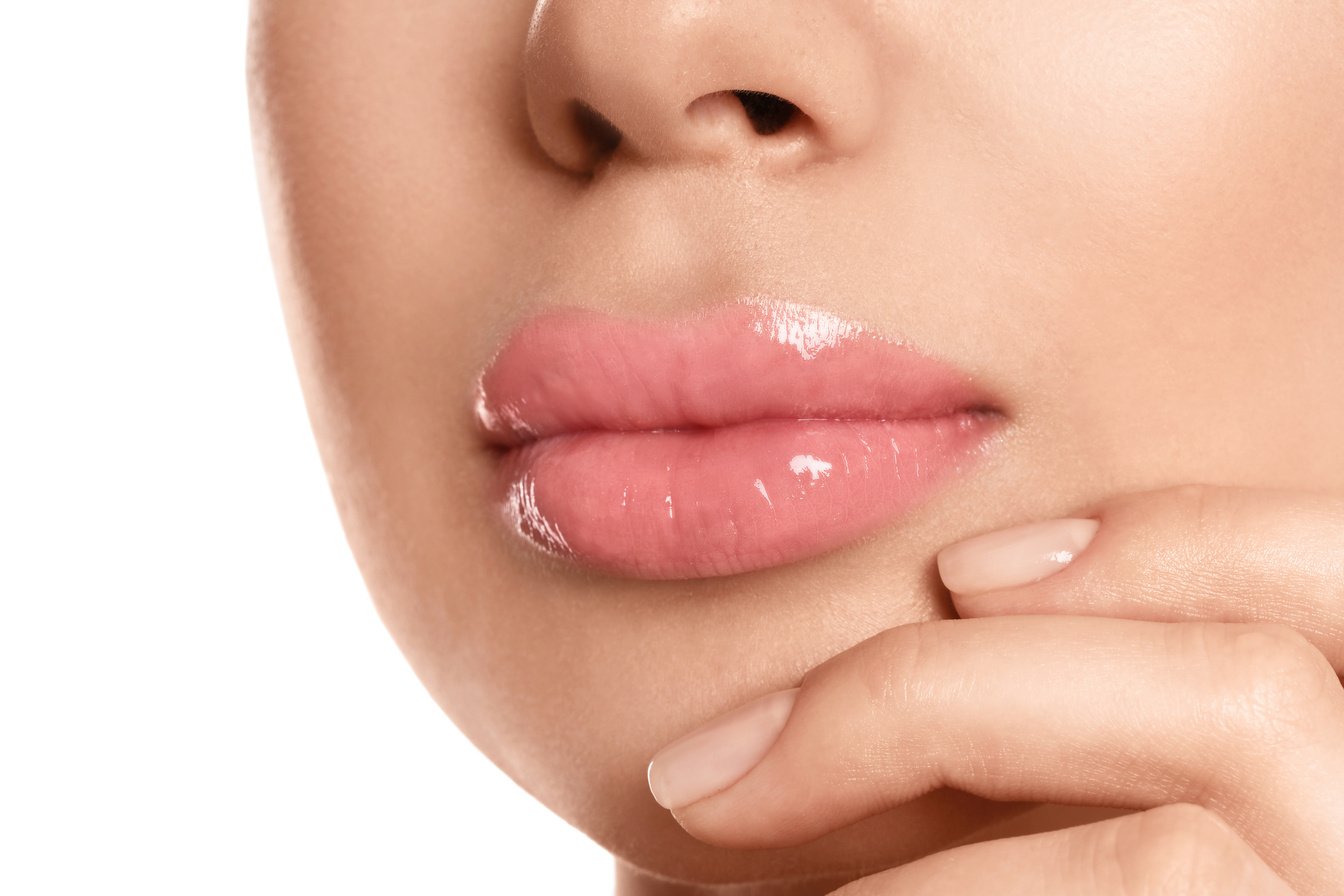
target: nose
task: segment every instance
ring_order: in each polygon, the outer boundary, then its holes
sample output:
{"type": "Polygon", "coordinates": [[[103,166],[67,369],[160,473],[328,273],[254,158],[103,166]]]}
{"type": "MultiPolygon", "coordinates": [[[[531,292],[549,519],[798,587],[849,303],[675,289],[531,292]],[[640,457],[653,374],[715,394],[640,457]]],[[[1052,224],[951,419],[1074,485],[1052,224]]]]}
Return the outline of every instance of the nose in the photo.
{"type": "Polygon", "coordinates": [[[874,47],[862,28],[865,3],[858,0],[539,0],[530,23],[524,61],[527,104],[533,130],[544,151],[563,169],[588,175],[615,156],[644,164],[696,164],[729,162],[780,169],[859,153],[873,138],[881,106],[881,84],[874,47]]]}

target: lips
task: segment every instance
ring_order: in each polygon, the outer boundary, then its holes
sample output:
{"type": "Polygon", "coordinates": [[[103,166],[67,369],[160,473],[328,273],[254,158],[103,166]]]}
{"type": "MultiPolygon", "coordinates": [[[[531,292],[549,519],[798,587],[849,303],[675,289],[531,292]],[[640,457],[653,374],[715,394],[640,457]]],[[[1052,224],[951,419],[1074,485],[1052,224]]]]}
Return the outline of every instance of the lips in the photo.
{"type": "Polygon", "coordinates": [[[968,469],[1004,420],[985,391],[963,373],[912,348],[822,310],[786,302],[745,300],[684,320],[636,320],[577,310],[552,311],[532,318],[515,331],[479,378],[475,419],[486,441],[500,450],[495,491],[510,528],[542,550],[618,575],[652,579],[679,579],[733,574],[788,563],[831,550],[887,525],[925,501],[950,476],[968,469]]]}

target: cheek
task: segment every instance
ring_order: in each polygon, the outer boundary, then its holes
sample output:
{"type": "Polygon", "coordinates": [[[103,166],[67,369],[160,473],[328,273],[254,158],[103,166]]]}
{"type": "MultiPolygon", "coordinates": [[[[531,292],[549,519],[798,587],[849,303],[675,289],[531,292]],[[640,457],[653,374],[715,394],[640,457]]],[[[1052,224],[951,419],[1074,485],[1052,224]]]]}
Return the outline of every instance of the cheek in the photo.
{"type": "Polygon", "coordinates": [[[1096,230],[1115,239],[1111,252],[1177,250],[1181,259],[1200,243],[1221,248],[1255,230],[1257,239],[1302,238],[1319,230],[1315,219],[1293,227],[1289,218],[1339,210],[1338,193],[1323,193],[1322,187],[1339,185],[1341,144],[1340,103],[1344,95],[1344,35],[1338,4],[1245,3],[1131,3],[1118,8],[1065,7],[1026,26],[1000,108],[1005,111],[1004,132],[1020,142],[1024,178],[1035,174],[1051,186],[1051,202],[1085,206],[1096,230]],[[1279,232],[1266,234],[1262,225],[1279,223],[1279,232]]]}
{"type": "Polygon", "coordinates": [[[1061,2],[1032,3],[982,47],[989,71],[978,68],[982,139],[995,163],[1001,204],[1012,207],[1018,251],[1038,265],[1040,337],[1055,344],[1064,389],[1054,391],[1051,425],[1069,426],[1098,463],[1117,470],[1164,454],[1170,461],[1158,476],[1262,477],[1259,458],[1291,456],[1307,476],[1322,475],[1322,444],[1344,447],[1344,433],[1329,410],[1344,382],[1338,359],[1344,350],[1344,82],[1344,7],[1332,2],[1061,2]]]}

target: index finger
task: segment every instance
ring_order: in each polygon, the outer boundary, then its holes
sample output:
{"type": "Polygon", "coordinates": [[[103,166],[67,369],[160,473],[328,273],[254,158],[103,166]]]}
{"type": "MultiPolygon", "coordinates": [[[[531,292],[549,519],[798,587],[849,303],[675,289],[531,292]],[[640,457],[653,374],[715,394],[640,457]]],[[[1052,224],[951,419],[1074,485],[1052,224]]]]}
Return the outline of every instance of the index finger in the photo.
{"type": "Polygon", "coordinates": [[[1287,624],[1300,632],[1322,652],[1339,673],[1344,673],[1344,501],[1328,495],[1279,490],[1189,485],[1123,496],[1090,509],[1080,518],[1031,523],[978,536],[943,549],[938,556],[939,570],[961,617],[1052,614],[1086,615],[1158,621],[1196,620],[1287,624]]]}

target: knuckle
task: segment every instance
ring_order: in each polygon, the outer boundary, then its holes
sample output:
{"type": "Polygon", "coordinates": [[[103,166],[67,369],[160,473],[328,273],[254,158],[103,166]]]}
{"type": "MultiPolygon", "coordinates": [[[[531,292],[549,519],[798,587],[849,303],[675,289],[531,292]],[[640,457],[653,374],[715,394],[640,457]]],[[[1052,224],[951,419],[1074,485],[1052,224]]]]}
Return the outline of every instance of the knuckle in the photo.
{"type": "Polygon", "coordinates": [[[1117,530],[1129,536],[1118,540],[1114,567],[1128,579],[1125,585],[1152,583],[1154,571],[1168,571],[1162,586],[1175,605],[1198,605],[1210,595],[1226,591],[1231,584],[1224,575],[1232,565],[1229,553],[1246,540],[1248,503],[1244,490],[1201,484],[1183,484],[1118,498],[1107,511],[1117,530]]]}
{"type": "Polygon", "coordinates": [[[1164,490],[1161,494],[1171,512],[1183,518],[1193,533],[1216,533],[1238,517],[1239,494],[1236,490],[1203,484],[1185,484],[1164,490]]]}
{"type": "Polygon", "coordinates": [[[1132,510],[1141,516],[1144,530],[1166,532],[1166,536],[1146,546],[1154,552],[1165,555],[1176,554],[1175,559],[1187,561],[1180,564],[1192,573],[1199,573],[1203,568],[1200,558],[1217,557],[1233,546],[1244,542],[1255,506],[1245,489],[1199,484],[1185,484],[1159,490],[1135,501],[1132,510]]]}
{"type": "Polygon", "coordinates": [[[1324,707],[1335,703],[1326,699],[1340,684],[1331,666],[1307,639],[1290,626],[1271,624],[1208,624],[1195,627],[1207,656],[1217,715],[1230,729],[1252,743],[1265,748],[1277,748],[1316,727],[1324,707]]]}
{"type": "Polygon", "coordinates": [[[1100,880],[1112,880],[1126,896],[1154,894],[1183,894],[1187,896],[1209,896],[1244,892],[1244,886],[1256,878],[1258,867],[1254,855],[1224,820],[1207,809],[1193,804],[1174,804],[1129,816],[1114,829],[1114,836],[1104,839],[1094,858],[1099,866],[1095,876],[1100,880]]]}
{"type": "Polygon", "coordinates": [[[919,700],[925,691],[920,682],[930,681],[929,667],[941,651],[942,636],[936,623],[922,622],[897,626],[874,636],[869,642],[860,662],[860,678],[870,705],[880,708],[894,708],[919,700]]]}
{"type": "MultiPolygon", "coordinates": [[[[941,698],[949,684],[950,632],[937,621],[904,624],[875,635],[858,648],[845,687],[856,687],[854,709],[844,730],[833,734],[850,741],[866,736],[858,732],[881,732],[885,735],[863,750],[844,749],[844,765],[835,772],[840,780],[870,782],[873,804],[883,803],[883,793],[893,780],[940,782],[947,774],[942,743],[947,731],[934,721],[942,716],[941,698]]],[[[959,750],[958,756],[971,756],[969,749],[959,750]]]]}
{"type": "Polygon", "coordinates": [[[879,765],[888,779],[907,778],[934,787],[964,788],[973,780],[1002,780],[1014,772],[1021,759],[1007,742],[980,734],[958,717],[954,707],[966,700],[978,685],[975,674],[964,660],[968,644],[947,621],[928,621],[897,626],[871,639],[874,652],[859,662],[869,718],[860,724],[868,729],[901,734],[891,742],[900,743],[900,750],[888,745],[864,752],[858,760],[869,775],[879,765]]]}

